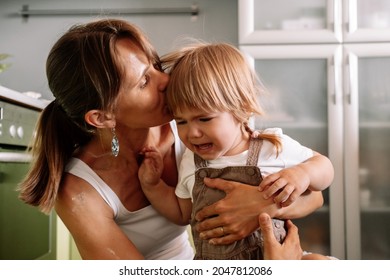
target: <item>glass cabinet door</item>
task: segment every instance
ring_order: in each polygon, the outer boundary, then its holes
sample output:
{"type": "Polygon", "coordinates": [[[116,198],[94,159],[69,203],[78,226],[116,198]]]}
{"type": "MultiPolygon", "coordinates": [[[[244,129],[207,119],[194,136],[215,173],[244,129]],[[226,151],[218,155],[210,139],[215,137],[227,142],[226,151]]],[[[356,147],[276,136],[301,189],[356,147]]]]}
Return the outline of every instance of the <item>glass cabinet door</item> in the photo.
{"type": "Polygon", "coordinates": [[[238,4],[239,12],[239,44],[284,43],[302,43],[335,42],[341,41],[341,2],[333,0],[302,0],[296,1],[274,0],[239,0],[238,4]]]}
{"type": "Polygon", "coordinates": [[[381,42],[390,41],[390,1],[386,0],[344,0],[343,7],[344,28],[343,29],[344,42],[366,42],[370,41],[381,42]]]}
{"type": "MultiPolygon", "coordinates": [[[[296,46],[241,46],[241,50],[247,55],[250,62],[267,90],[266,94],[260,97],[260,101],[266,112],[265,116],[255,118],[254,126],[259,129],[270,127],[280,127],[284,132],[304,145],[329,157],[332,161],[336,170],[342,171],[342,100],[340,76],[341,68],[341,47],[329,45],[322,46],[318,45],[296,46]]],[[[298,225],[303,249],[309,251],[335,256],[339,258],[344,258],[343,203],[342,174],[338,173],[331,187],[324,192],[325,204],[322,208],[302,219],[293,220],[298,225]]]]}
{"type": "Polygon", "coordinates": [[[345,112],[345,128],[346,132],[345,143],[346,160],[345,164],[346,200],[347,255],[349,259],[390,259],[390,174],[389,170],[390,164],[390,81],[389,77],[390,69],[390,44],[346,44],[345,49],[345,56],[348,64],[345,70],[345,91],[346,95],[345,112]]]}

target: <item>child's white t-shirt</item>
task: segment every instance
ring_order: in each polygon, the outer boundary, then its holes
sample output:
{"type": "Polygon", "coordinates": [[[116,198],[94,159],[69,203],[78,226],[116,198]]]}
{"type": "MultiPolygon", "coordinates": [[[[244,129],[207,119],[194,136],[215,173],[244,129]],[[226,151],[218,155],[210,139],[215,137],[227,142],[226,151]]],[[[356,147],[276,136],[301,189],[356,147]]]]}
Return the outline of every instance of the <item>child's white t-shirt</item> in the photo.
{"type": "MultiPolygon", "coordinates": [[[[275,173],[285,168],[291,167],[303,162],[313,156],[313,151],[309,148],[305,147],[295,140],[284,134],[280,128],[269,128],[263,131],[268,134],[276,134],[280,139],[282,144],[282,148],[277,158],[275,146],[271,142],[264,140],[261,148],[257,166],[259,167],[263,178],[270,174],[275,173]]],[[[195,179],[195,170],[194,155],[192,151],[186,148],[179,169],[179,180],[175,192],[178,197],[185,199],[192,198],[192,191],[195,179]]],[[[221,168],[229,166],[235,166],[246,165],[248,150],[239,154],[231,156],[224,156],[214,160],[207,161],[210,168],[221,168]]]]}

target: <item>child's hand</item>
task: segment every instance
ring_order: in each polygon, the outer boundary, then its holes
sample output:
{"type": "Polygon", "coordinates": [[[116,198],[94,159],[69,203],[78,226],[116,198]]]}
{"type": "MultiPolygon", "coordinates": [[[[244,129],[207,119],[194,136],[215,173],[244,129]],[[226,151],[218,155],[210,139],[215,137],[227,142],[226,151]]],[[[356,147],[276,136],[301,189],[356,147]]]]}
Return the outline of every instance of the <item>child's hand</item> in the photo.
{"type": "Polygon", "coordinates": [[[267,176],[263,180],[259,186],[259,191],[265,192],[263,195],[266,200],[274,195],[274,202],[282,207],[288,206],[294,202],[302,193],[306,191],[309,186],[310,182],[310,178],[303,169],[298,166],[288,168],[284,169],[278,172],[267,176]]]}
{"type": "Polygon", "coordinates": [[[146,147],[140,152],[145,157],[139,168],[138,175],[142,188],[149,188],[154,186],[158,184],[162,174],[164,165],[163,164],[163,159],[160,153],[156,148],[152,147],[146,147]]]}

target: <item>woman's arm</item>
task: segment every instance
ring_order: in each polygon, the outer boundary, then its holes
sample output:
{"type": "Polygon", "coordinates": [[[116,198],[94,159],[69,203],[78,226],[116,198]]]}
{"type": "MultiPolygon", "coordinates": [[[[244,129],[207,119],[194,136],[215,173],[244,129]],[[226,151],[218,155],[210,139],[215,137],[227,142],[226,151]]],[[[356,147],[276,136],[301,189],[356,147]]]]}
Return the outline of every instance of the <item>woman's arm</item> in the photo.
{"type": "Polygon", "coordinates": [[[108,206],[97,192],[87,183],[83,180],[72,175],[66,175],[61,187],[55,207],[57,213],[68,229],[74,239],[81,256],[84,259],[98,260],[140,259],[144,259],[144,257],[122,231],[115,222],[112,209],[108,206]]]}
{"type": "Polygon", "coordinates": [[[215,244],[227,244],[242,239],[247,236],[259,227],[258,218],[259,214],[263,212],[268,213],[272,218],[291,219],[306,216],[322,206],[323,202],[322,192],[314,192],[309,190],[299,197],[296,202],[287,207],[279,207],[273,202],[272,198],[264,199],[262,193],[255,187],[231,181],[226,181],[222,179],[215,179],[205,178],[204,181],[208,187],[219,189],[225,192],[226,196],[219,201],[203,209],[196,214],[196,218],[199,222],[196,228],[200,233],[201,238],[208,239],[215,244]],[[219,228],[223,226],[225,235],[223,237],[219,228]]]}

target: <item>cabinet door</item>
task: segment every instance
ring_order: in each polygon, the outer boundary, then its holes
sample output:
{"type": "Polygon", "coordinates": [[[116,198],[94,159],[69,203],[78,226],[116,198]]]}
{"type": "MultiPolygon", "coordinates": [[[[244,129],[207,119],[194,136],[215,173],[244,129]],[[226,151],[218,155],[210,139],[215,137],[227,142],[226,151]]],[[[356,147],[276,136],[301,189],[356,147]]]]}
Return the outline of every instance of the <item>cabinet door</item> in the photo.
{"type": "Polygon", "coordinates": [[[370,41],[381,42],[390,41],[390,1],[386,0],[344,0],[343,3],[343,32],[344,42],[366,42],[370,41]]]}
{"type": "Polygon", "coordinates": [[[260,97],[260,102],[265,108],[267,116],[255,118],[255,127],[261,129],[267,127],[281,127],[285,133],[305,145],[329,157],[332,161],[337,172],[332,186],[324,192],[325,206],[305,218],[294,221],[299,227],[303,250],[344,258],[343,182],[342,147],[343,128],[342,111],[342,102],[341,63],[342,57],[341,46],[335,45],[309,45],[301,46],[297,45],[283,46],[276,46],[240,46],[241,50],[247,55],[250,63],[254,68],[267,89],[267,95],[260,97]]]}
{"type": "Polygon", "coordinates": [[[302,0],[296,1],[274,0],[239,0],[238,4],[239,14],[239,44],[306,43],[340,42],[342,34],[341,27],[341,2],[337,0],[302,0]]]}
{"type": "Polygon", "coordinates": [[[8,163],[0,162],[0,260],[24,260],[47,259],[56,259],[56,215],[53,210],[49,216],[42,213],[36,208],[25,204],[18,198],[18,193],[16,190],[17,185],[27,172],[29,166],[25,163],[8,163]]]}
{"type": "Polygon", "coordinates": [[[345,44],[345,59],[347,64],[345,68],[345,169],[347,255],[348,259],[390,259],[390,174],[389,170],[390,164],[390,81],[389,77],[390,69],[390,44],[345,44]]]}

